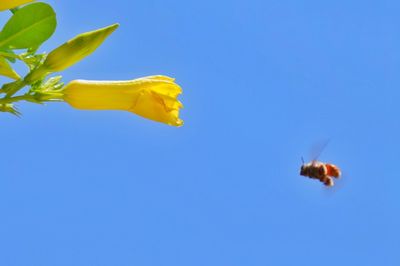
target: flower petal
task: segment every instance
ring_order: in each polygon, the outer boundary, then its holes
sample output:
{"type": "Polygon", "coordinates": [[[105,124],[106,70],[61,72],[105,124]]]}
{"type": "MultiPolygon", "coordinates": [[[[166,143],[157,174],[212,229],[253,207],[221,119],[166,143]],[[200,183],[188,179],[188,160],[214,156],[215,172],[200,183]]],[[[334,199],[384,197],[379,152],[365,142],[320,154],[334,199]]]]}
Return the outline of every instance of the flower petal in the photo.
{"type": "Polygon", "coordinates": [[[31,2],[35,1],[33,0],[1,0],[0,3],[0,11],[1,11],[14,8],[21,5],[31,2]]]}
{"type": "Polygon", "coordinates": [[[179,110],[183,107],[181,102],[177,100],[177,96],[182,93],[182,89],[174,81],[174,79],[166,76],[149,76],[133,80],[125,81],[99,81],[77,80],[71,81],[63,90],[64,96],[64,100],[74,107],[79,109],[94,110],[124,110],[129,111],[149,119],[175,126],[179,126],[183,125],[183,121],[179,117],[179,110]]]}

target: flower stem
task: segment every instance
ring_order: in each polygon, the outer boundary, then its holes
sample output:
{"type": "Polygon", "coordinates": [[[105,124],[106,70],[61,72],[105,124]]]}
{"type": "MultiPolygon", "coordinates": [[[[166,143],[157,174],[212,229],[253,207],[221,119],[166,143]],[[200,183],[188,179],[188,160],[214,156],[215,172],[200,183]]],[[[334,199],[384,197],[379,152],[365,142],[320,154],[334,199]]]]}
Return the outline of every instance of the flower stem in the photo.
{"type": "Polygon", "coordinates": [[[12,58],[19,59],[20,61],[21,57],[21,56],[16,54],[4,52],[5,51],[0,51],[0,56],[12,58]]]}
{"type": "Polygon", "coordinates": [[[24,80],[21,79],[14,82],[6,84],[4,84],[0,90],[0,93],[4,93],[7,95],[3,98],[9,98],[11,97],[24,87],[27,85],[24,80]]]}
{"type": "Polygon", "coordinates": [[[26,94],[24,95],[12,97],[7,97],[0,99],[0,104],[14,103],[15,102],[23,100],[27,101],[31,101],[34,100],[33,96],[31,95],[26,94]]]}
{"type": "Polygon", "coordinates": [[[11,9],[10,8],[10,13],[11,11],[14,15],[18,10],[20,8],[16,7],[11,9]]]}

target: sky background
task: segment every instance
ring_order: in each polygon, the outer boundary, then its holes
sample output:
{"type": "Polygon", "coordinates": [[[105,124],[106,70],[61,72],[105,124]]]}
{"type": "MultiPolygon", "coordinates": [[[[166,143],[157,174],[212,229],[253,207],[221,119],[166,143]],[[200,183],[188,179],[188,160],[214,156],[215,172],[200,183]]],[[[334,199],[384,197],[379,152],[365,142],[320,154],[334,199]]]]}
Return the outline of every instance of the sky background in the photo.
{"type": "MultiPolygon", "coordinates": [[[[76,34],[119,22],[121,27],[92,55],[63,73],[64,81],[76,79],[128,80],[148,75],[162,74],[174,77],[184,90],[180,98],[185,106],[181,113],[186,125],[176,128],[146,120],[127,112],[76,110],[63,103],[54,103],[43,106],[19,103],[22,119],[1,113],[0,208],[0,265],[14,266],[103,265],[223,266],[358,265],[400,265],[399,144],[400,128],[400,22],[398,1],[378,1],[212,0],[194,1],[172,0],[57,1],[50,1],[58,15],[58,30],[39,51],[49,51],[76,34]],[[332,190],[317,181],[299,176],[301,156],[311,161],[310,152],[316,144],[327,139],[331,141],[318,159],[336,164],[342,168],[343,177],[332,190]]],[[[0,13],[0,21],[5,22],[10,13],[0,13]]]]}

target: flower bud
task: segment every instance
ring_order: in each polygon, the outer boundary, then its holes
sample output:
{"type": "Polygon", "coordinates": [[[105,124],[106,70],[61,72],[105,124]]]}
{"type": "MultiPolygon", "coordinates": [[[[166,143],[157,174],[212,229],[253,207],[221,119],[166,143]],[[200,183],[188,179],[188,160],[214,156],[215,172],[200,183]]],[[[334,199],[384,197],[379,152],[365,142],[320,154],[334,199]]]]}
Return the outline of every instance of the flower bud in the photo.
{"type": "Polygon", "coordinates": [[[77,35],[76,37],[68,41],[48,54],[48,55],[43,65],[49,72],[61,71],[67,68],[81,60],[85,57],[89,55],[98,48],[109,35],[117,28],[118,28],[119,24],[114,24],[107,27],[77,35]]]}
{"type": "Polygon", "coordinates": [[[165,76],[149,76],[133,80],[123,81],[99,81],[77,80],[72,81],[64,87],[63,92],[65,101],[75,108],[87,110],[123,110],[128,111],[149,119],[175,126],[182,126],[183,122],[179,117],[179,110],[184,106],[177,100],[177,96],[182,92],[180,86],[176,84],[172,78],[165,76]]]}
{"type": "Polygon", "coordinates": [[[50,73],[64,70],[74,64],[78,62],[96,50],[103,42],[120,24],[112,24],[110,26],[96,30],[80,34],[65,43],[49,53],[44,62],[41,66],[31,72],[25,79],[26,83],[30,84],[50,73]]]}

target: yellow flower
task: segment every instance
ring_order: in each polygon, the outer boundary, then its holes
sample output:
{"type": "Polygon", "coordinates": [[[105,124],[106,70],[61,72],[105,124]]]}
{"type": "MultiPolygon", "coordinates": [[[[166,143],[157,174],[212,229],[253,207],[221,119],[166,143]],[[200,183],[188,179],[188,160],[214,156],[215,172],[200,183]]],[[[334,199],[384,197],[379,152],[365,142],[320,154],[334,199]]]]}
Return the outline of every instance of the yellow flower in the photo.
{"type": "Polygon", "coordinates": [[[183,107],[181,103],[177,100],[177,96],[182,92],[180,86],[175,83],[173,78],[165,76],[149,76],[147,77],[125,81],[99,81],[77,80],[72,81],[64,87],[63,92],[64,94],[63,99],[73,107],[78,109],[91,110],[123,110],[132,112],[145,118],[175,126],[182,126],[183,122],[179,117],[179,109],[183,107]]]}
{"type": "Polygon", "coordinates": [[[21,5],[31,2],[35,1],[33,0],[1,0],[0,3],[0,11],[1,11],[14,8],[21,5]]]}

